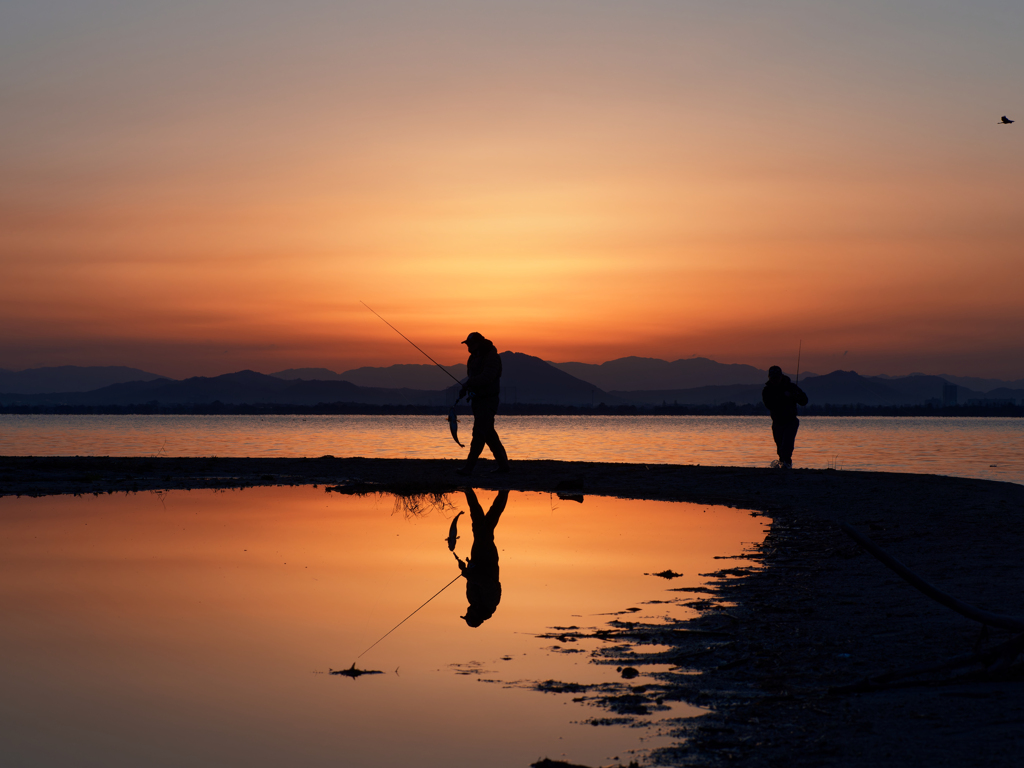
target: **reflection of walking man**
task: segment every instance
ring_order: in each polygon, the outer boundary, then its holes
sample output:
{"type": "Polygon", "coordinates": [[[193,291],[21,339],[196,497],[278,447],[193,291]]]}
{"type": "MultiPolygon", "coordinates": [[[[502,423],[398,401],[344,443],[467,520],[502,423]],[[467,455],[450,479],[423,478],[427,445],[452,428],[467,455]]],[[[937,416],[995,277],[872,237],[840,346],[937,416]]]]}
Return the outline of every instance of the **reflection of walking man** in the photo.
{"type": "Polygon", "coordinates": [[[762,391],[762,400],[770,412],[772,419],[772,429],[777,448],[778,458],[777,465],[783,468],[791,468],[796,435],[799,425],[797,414],[797,405],[807,405],[808,399],[805,393],[784,374],[779,366],[772,366],[769,370],[769,379],[762,391]]]}
{"type": "Polygon", "coordinates": [[[457,472],[461,475],[470,475],[485,445],[490,448],[497,463],[496,472],[504,473],[509,471],[507,454],[494,427],[494,421],[499,402],[502,362],[494,344],[479,333],[473,331],[462,343],[466,344],[470,353],[467,365],[468,376],[459,393],[460,398],[469,393],[474,420],[472,437],[469,454],[464,465],[457,472]]]}
{"type": "Polygon", "coordinates": [[[466,500],[470,508],[473,538],[470,556],[465,563],[457,557],[462,574],[467,579],[466,596],[469,604],[464,619],[469,626],[478,627],[494,613],[501,598],[501,588],[499,576],[498,553],[494,539],[495,528],[507,504],[509,491],[503,490],[499,492],[489,511],[485,514],[473,490],[465,489],[466,500]]]}

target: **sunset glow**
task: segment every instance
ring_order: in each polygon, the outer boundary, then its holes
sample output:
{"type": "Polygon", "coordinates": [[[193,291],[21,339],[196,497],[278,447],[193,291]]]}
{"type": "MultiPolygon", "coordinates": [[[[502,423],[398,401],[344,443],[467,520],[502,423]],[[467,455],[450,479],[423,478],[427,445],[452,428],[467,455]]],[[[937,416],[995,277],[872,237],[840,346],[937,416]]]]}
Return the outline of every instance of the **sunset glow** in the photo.
{"type": "Polygon", "coordinates": [[[1018,83],[1023,64],[1024,6],[1004,3],[752,3],[654,2],[386,3],[120,3],[15,0],[0,27],[0,99],[6,119],[0,129],[0,368],[17,369],[48,365],[128,365],[175,377],[312,366],[337,370],[424,360],[359,303],[370,305],[444,364],[464,361],[461,339],[479,329],[499,347],[558,361],[600,362],[632,354],[675,360],[695,355],[762,366],[793,361],[801,339],[805,370],[1024,377],[1024,194],[1024,104],[1018,83]],[[1021,115],[1020,125],[995,125],[1001,114],[1021,115]]]}

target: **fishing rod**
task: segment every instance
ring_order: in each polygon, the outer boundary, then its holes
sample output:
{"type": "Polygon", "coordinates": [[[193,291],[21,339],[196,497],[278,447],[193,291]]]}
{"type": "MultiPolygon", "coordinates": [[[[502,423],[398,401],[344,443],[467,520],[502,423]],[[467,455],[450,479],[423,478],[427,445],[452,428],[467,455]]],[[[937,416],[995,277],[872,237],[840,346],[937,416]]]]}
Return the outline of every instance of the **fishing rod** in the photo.
{"type": "MultiPolygon", "coordinates": [[[[463,383],[443,366],[438,363],[412,341],[386,320],[371,308],[364,302],[360,301],[363,305],[419,351],[433,363],[442,370],[458,384],[463,387],[463,383]]],[[[457,420],[456,407],[462,399],[461,393],[449,410],[448,421],[452,437],[459,446],[464,447],[458,438],[457,431],[457,420]]]]}
{"type": "Polygon", "coordinates": [[[802,349],[802,339],[800,339],[798,347],[798,360],[796,372],[796,384],[800,383],[799,382],[800,364],[800,357],[802,349]]]}
{"type": "Polygon", "coordinates": [[[425,606],[449,587],[462,576],[462,572],[446,585],[394,627],[360,654],[357,658],[357,660],[388,636],[425,606]]]}
{"type": "Polygon", "coordinates": [[[364,302],[360,301],[363,305],[391,328],[424,355],[428,359],[442,370],[460,385],[463,383],[452,374],[445,367],[438,363],[419,347],[390,323],[371,308],[364,302]]]}

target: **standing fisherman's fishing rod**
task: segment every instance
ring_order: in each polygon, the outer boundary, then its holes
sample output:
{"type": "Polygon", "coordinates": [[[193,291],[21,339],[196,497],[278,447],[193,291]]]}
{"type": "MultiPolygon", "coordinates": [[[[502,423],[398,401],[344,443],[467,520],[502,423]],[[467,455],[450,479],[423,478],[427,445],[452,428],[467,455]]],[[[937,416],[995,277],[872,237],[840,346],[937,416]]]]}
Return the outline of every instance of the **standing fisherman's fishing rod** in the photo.
{"type": "Polygon", "coordinates": [[[461,385],[461,382],[443,366],[438,363],[419,347],[396,328],[371,308],[364,302],[360,301],[366,308],[374,314],[419,351],[428,359],[452,378],[457,383],[461,385]]]}
{"type": "Polygon", "coordinates": [[[798,359],[796,371],[796,379],[795,383],[798,385],[799,381],[800,367],[800,359],[802,348],[802,338],[798,345],[798,359]]]}
{"type": "MultiPolygon", "coordinates": [[[[438,363],[417,345],[365,303],[360,300],[361,304],[374,314],[403,338],[435,365],[443,371],[457,383],[461,386],[462,382],[443,366],[438,363]]],[[[455,409],[462,398],[458,397],[450,409],[448,416],[448,421],[453,439],[460,447],[464,447],[462,443],[458,440],[457,431],[457,418],[455,409]]]]}

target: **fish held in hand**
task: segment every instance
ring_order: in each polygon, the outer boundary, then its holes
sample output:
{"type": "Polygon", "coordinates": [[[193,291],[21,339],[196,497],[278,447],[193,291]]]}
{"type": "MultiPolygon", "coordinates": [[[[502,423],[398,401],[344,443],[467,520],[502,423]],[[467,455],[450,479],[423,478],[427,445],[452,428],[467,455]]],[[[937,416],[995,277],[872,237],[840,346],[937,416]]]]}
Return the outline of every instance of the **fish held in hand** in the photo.
{"type": "Polygon", "coordinates": [[[448,416],[448,421],[450,428],[451,434],[456,443],[461,447],[464,447],[458,438],[458,423],[455,405],[453,405],[450,410],[448,416]]]}

